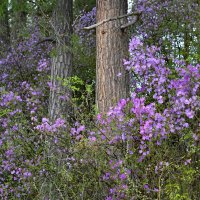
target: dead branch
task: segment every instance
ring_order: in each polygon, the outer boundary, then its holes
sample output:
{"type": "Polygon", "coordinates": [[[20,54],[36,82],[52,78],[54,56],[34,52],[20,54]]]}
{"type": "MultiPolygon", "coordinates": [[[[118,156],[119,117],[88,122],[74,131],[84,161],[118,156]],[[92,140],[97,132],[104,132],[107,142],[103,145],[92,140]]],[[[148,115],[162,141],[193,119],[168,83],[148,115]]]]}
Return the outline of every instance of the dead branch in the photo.
{"type": "Polygon", "coordinates": [[[131,21],[121,26],[121,29],[124,30],[124,29],[129,27],[129,26],[133,25],[139,20],[139,16],[134,16],[134,19],[131,21]]]}
{"type": "Polygon", "coordinates": [[[115,20],[121,19],[125,17],[134,16],[138,16],[142,14],[139,12],[134,12],[132,13],[131,13],[124,15],[114,17],[107,19],[104,20],[88,27],[85,27],[82,29],[86,30],[90,30],[95,28],[107,22],[115,20]]]}

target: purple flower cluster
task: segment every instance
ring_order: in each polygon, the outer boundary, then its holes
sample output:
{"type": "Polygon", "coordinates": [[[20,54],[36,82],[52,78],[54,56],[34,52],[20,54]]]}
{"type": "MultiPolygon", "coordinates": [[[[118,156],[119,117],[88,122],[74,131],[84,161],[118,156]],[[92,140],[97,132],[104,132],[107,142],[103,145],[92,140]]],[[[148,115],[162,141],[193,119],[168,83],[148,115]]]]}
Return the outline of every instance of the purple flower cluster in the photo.
{"type": "Polygon", "coordinates": [[[84,30],[84,27],[87,27],[92,25],[96,23],[96,7],[95,7],[89,12],[83,12],[79,20],[74,24],[75,32],[80,38],[80,42],[90,47],[90,49],[94,48],[96,44],[95,39],[95,34],[94,30],[89,30],[91,31],[84,30]]]}
{"type": "Polygon", "coordinates": [[[71,137],[77,139],[75,140],[79,140],[83,138],[82,132],[85,131],[85,126],[84,125],[80,125],[78,122],[76,123],[74,128],[71,128],[71,132],[70,133],[71,137]]]}
{"type": "Polygon", "coordinates": [[[181,0],[176,0],[172,1],[164,0],[156,0],[158,1],[150,0],[135,0],[133,7],[134,11],[142,13],[139,21],[133,31],[137,35],[143,38],[149,44],[155,44],[161,46],[164,52],[169,56],[175,58],[183,58],[187,61],[189,55],[191,56],[194,62],[198,63],[200,61],[195,58],[195,54],[198,54],[198,41],[193,39],[198,35],[198,17],[199,3],[195,0],[187,0],[189,1],[181,0]],[[187,46],[192,44],[192,48],[187,46]],[[179,51],[174,50],[179,48],[179,51]]]}
{"type": "Polygon", "coordinates": [[[22,102],[22,100],[20,96],[18,95],[16,95],[11,91],[7,93],[1,95],[0,104],[1,107],[6,107],[8,108],[10,103],[16,104],[18,102],[22,102]]]}
{"type": "Polygon", "coordinates": [[[174,27],[170,27],[168,23],[172,24],[177,21],[180,23],[176,24],[176,25],[179,30],[183,30],[181,29],[180,28],[181,24],[187,24],[189,27],[196,22],[198,6],[198,3],[194,0],[184,1],[186,0],[174,0],[176,1],[160,0],[155,1],[151,0],[135,0],[134,3],[133,7],[135,11],[142,12],[142,22],[144,22],[137,27],[138,31],[139,34],[143,33],[143,36],[150,37],[154,35],[153,31],[157,31],[157,33],[161,30],[166,33],[171,31],[174,27]],[[168,21],[166,22],[168,22],[167,26],[162,22],[164,22],[168,21]]]}
{"type": "Polygon", "coordinates": [[[18,199],[22,194],[27,193],[29,192],[30,188],[30,187],[27,181],[32,175],[30,171],[24,166],[16,161],[16,154],[13,148],[8,149],[4,151],[2,147],[0,151],[1,152],[0,159],[0,197],[3,199],[9,199],[13,196],[18,199]]]}
{"type": "Polygon", "coordinates": [[[194,119],[197,115],[200,104],[199,95],[200,81],[200,65],[198,64],[194,66],[190,65],[186,65],[183,61],[181,66],[176,64],[181,62],[174,61],[174,70],[176,74],[176,78],[172,78],[174,72],[168,68],[158,48],[154,47],[145,47],[138,38],[133,38],[130,43],[129,49],[131,57],[129,60],[125,61],[125,66],[133,75],[134,82],[132,86],[135,92],[132,95],[134,108],[132,110],[138,119],[139,114],[145,114],[143,108],[147,107],[148,117],[144,120],[140,118],[140,132],[143,136],[147,134],[147,135],[156,137],[161,134],[161,138],[170,133],[178,133],[183,129],[189,127],[189,119],[194,119]],[[155,102],[145,105],[145,101],[150,98],[155,102]],[[138,100],[136,96],[142,96],[138,100]]]}
{"type": "Polygon", "coordinates": [[[38,125],[34,128],[37,130],[41,132],[44,132],[55,133],[59,131],[59,129],[64,128],[66,128],[65,121],[65,120],[60,118],[56,119],[54,123],[52,125],[49,120],[50,119],[44,118],[42,118],[42,124],[40,125],[38,125]]]}

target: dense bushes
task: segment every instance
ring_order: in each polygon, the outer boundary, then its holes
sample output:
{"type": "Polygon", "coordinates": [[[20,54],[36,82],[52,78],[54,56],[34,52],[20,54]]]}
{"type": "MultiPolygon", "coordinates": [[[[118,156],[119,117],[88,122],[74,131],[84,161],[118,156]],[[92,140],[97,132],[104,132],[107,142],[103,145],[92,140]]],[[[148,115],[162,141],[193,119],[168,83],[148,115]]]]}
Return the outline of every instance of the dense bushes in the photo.
{"type": "MultiPolygon", "coordinates": [[[[0,139],[1,153],[0,162],[1,172],[0,177],[1,185],[0,196],[4,199],[111,199],[198,199],[199,159],[199,109],[200,103],[199,94],[200,65],[191,66],[182,61],[174,60],[171,70],[167,65],[159,49],[154,46],[147,47],[137,38],[132,38],[129,48],[130,58],[124,61],[126,68],[132,76],[132,87],[131,98],[123,99],[105,115],[98,114],[93,120],[87,117],[76,108],[77,122],[72,126],[63,119],[58,119],[52,124],[46,117],[46,104],[48,93],[48,87],[43,84],[48,82],[48,77],[44,73],[47,65],[46,60],[36,62],[32,79],[17,82],[13,80],[7,84],[5,72],[1,73],[1,99],[0,103],[1,109],[1,135],[0,139]],[[49,149],[49,145],[53,143],[53,150],[49,149]]],[[[15,63],[12,63],[12,71],[18,76],[19,71],[15,70],[15,63]]],[[[1,66],[5,68],[10,65],[4,62],[1,66]]]]}

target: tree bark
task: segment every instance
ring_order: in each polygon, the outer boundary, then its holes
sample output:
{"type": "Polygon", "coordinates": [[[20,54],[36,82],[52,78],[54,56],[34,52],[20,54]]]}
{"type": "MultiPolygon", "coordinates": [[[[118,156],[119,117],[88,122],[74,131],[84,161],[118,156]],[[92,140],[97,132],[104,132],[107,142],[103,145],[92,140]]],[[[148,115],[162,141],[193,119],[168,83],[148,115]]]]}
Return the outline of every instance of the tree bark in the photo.
{"type": "Polygon", "coordinates": [[[50,118],[52,121],[58,118],[62,117],[67,118],[70,111],[69,99],[71,95],[67,86],[63,86],[63,81],[67,78],[71,76],[72,66],[72,61],[71,42],[70,44],[72,33],[72,18],[73,0],[58,0],[53,16],[53,27],[55,32],[56,40],[56,56],[52,58],[51,78],[51,82],[52,88],[50,92],[49,113],[50,118]]]}
{"type": "MultiPolygon", "coordinates": [[[[96,32],[97,35],[96,40],[97,51],[96,72],[97,77],[96,80],[96,103],[98,111],[104,113],[112,106],[122,98],[126,98],[129,94],[129,77],[123,65],[123,59],[127,56],[128,50],[128,37],[126,31],[120,28],[122,25],[127,23],[127,18],[123,17],[125,18],[109,21],[97,27],[96,32]]],[[[128,5],[126,0],[97,0],[97,23],[110,18],[116,17],[127,14],[128,5]]]]}

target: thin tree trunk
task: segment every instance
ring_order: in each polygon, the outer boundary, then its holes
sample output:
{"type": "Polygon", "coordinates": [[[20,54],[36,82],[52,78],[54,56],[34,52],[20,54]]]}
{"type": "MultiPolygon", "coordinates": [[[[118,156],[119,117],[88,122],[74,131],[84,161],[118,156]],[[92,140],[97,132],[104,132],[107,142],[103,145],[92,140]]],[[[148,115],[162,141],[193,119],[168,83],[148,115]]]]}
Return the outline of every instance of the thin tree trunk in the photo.
{"type": "MultiPolygon", "coordinates": [[[[96,31],[97,35],[96,40],[97,50],[96,73],[97,76],[96,81],[96,102],[98,111],[103,113],[107,111],[112,106],[122,98],[126,98],[129,93],[129,78],[128,74],[125,69],[123,65],[123,59],[127,56],[128,48],[128,37],[126,32],[120,29],[121,25],[126,24],[128,19],[124,18],[107,22],[102,25],[98,26],[96,31]]],[[[128,5],[126,0],[97,0],[97,23],[107,19],[127,14],[127,9],[128,5]]]]}
{"type": "Polygon", "coordinates": [[[57,38],[56,51],[56,56],[52,58],[51,79],[51,83],[53,88],[51,89],[50,94],[49,111],[49,115],[51,120],[55,120],[57,118],[63,117],[67,118],[70,111],[70,107],[68,99],[70,98],[70,93],[68,88],[67,90],[67,86],[63,86],[63,80],[71,76],[72,66],[72,56],[71,47],[72,25],[72,10],[73,0],[58,0],[57,3],[53,18],[53,25],[55,33],[57,38]]]}

